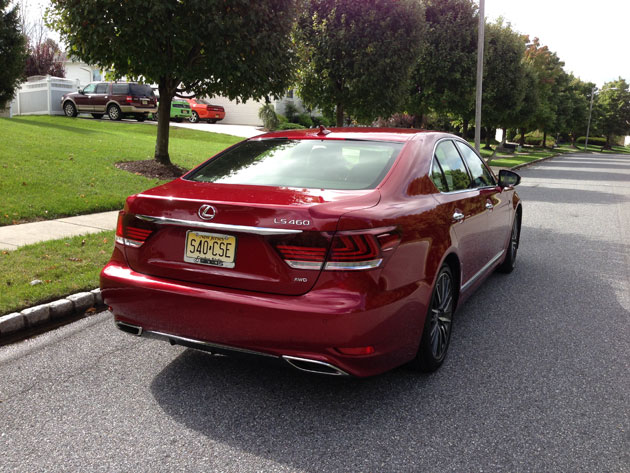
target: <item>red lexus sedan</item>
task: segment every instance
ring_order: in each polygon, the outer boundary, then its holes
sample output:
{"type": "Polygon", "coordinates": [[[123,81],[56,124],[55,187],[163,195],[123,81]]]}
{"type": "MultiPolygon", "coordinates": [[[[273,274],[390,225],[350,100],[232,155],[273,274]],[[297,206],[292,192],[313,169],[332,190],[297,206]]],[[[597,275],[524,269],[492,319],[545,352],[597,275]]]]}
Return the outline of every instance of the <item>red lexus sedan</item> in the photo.
{"type": "Polygon", "coordinates": [[[215,353],[257,355],[283,360],[300,370],[333,375],[372,376],[406,363],[420,370],[434,371],[443,363],[449,344],[455,310],[495,268],[509,273],[515,266],[523,207],[514,189],[521,177],[511,171],[502,171],[497,178],[468,143],[450,134],[412,130],[355,128],[323,129],[268,133],[232,146],[176,180],[128,198],[119,216],[114,253],[101,274],[101,292],[121,330],[215,353]]]}

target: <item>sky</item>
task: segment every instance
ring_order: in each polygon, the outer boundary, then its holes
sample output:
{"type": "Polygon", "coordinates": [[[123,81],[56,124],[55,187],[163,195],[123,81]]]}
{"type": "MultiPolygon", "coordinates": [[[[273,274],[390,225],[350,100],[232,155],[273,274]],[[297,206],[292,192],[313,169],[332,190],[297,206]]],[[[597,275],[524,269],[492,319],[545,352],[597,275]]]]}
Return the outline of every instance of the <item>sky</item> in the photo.
{"type": "Polygon", "coordinates": [[[493,21],[502,16],[517,31],[540,39],[541,44],[546,45],[565,63],[565,71],[570,72],[587,82],[593,82],[600,88],[604,83],[621,77],[630,82],[630,0],[485,0],[485,15],[488,21],[493,21]]]}
{"type": "MultiPolygon", "coordinates": [[[[517,31],[540,39],[541,44],[546,45],[565,63],[565,70],[572,73],[587,82],[593,82],[600,88],[606,82],[616,79],[620,76],[630,82],[630,0],[485,0],[485,15],[488,21],[493,21],[502,16],[517,31]]],[[[30,18],[38,18],[49,4],[48,0],[21,0],[26,3],[30,18]]],[[[58,39],[58,35],[52,34],[53,38],[58,39]]]]}

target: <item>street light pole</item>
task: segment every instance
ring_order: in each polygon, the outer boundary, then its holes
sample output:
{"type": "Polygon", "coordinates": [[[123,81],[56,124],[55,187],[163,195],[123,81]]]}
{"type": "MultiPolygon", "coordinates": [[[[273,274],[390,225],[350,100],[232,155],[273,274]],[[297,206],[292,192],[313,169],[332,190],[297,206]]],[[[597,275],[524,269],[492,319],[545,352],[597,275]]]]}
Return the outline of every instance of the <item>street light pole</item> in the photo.
{"type": "Polygon", "coordinates": [[[477,74],[476,81],[476,99],[475,122],[475,148],[479,153],[480,149],[481,123],[482,90],[483,70],[484,42],[485,24],[485,13],[484,15],[485,0],[479,0],[479,15],[478,38],[477,74]]]}
{"type": "Polygon", "coordinates": [[[584,151],[587,151],[588,147],[588,141],[590,129],[592,111],[593,101],[596,87],[595,85],[592,89],[591,93],[589,111],[589,112],[586,135],[585,140],[585,144],[584,151]]]}

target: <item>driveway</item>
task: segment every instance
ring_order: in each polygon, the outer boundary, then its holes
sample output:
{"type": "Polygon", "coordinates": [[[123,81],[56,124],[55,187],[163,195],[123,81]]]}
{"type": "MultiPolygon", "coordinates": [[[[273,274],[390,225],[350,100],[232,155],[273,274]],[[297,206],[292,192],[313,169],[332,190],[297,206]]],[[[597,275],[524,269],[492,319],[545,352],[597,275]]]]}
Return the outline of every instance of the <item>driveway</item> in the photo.
{"type": "Polygon", "coordinates": [[[580,155],[562,157],[521,170],[524,219],[517,269],[510,275],[494,274],[456,314],[451,350],[442,368],[434,375],[419,375],[402,368],[368,380],[344,379],[309,375],[261,360],[250,361],[209,355],[160,342],[141,339],[116,331],[108,311],[36,338],[0,349],[0,443],[2,471],[86,471],[383,472],[518,472],[630,472],[630,243],[630,156],[580,155]]]}

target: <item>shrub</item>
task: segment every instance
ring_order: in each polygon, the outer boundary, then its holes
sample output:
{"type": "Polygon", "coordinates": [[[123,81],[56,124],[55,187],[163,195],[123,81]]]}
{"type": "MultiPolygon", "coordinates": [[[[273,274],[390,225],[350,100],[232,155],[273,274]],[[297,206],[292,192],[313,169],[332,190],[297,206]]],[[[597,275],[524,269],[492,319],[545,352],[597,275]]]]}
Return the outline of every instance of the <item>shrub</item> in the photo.
{"type": "Polygon", "coordinates": [[[295,123],[297,122],[298,114],[298,110],[296,106],[292,103],[287,103],[285,106],[284,114],[290,122],[295,123]]]}
{"type": "Polygon", "coordinates": [[[280,130],[288,130],[298,129],[302,129],[306,128],[302,125],[295,123],[287,122],[289,123],[283,123],[279,125],[277,129],[280,130]]]}
{"type": "MultiPolygon", "coordinates": [[[[536,131],[525,134],[525,143],[531,145],[538,146],[542,146],[543,133],[539,131],[536,131]]],[[[547,134],[546,141],[546,146],[551,147],[555,146],[555,139],[551,136],[547,134]]]]}
{"type": "Polygon", "coordinates": [[[278,117],[275,112],[274,106],[270,104],[264,104],[259,110],[259,117],[263,122],[264,127],[268,130],[272,131],[278,128],[279,122],[278,117]]]}
{"type": "Polygon", "coordinates": [[[311,119],[314,127],[318,127],[322,125],[326,127],[330,127],[332,125],[330,120],[327,117],[323,116],[312,116],[311,119]]]}
{"type": "Polygon", "coordinates": [[[388,118],[379,118],[372,124],[377,127],[404,128],[411,128],[413,125],[414,117],[406,113],[397,113],[388,118]]]}
{"type": "MultiPolygon", "coordinates": [[[[606,144],[606,137],[589,136],[589,144],[600,146],[605,146],[606,144]]],[[[580,144],[584,145],[586,139],[585,136],[582,136],[577,138],[576,142],[580,144]]]]}
{"type": "Polygon", "coordinates": [[[277,117],[279,121],[279,124],[288,123],[289,119],[288,121],[287,117],[281,114],[277,114],[277,117]]]}
{"type": "Polygon", "coordinates": [[[313,126],[313,121],[308,113],[302,113],[304,114],[300,114],[297,118],[297,122],[307,128],[312,128],[313,126]]]}

